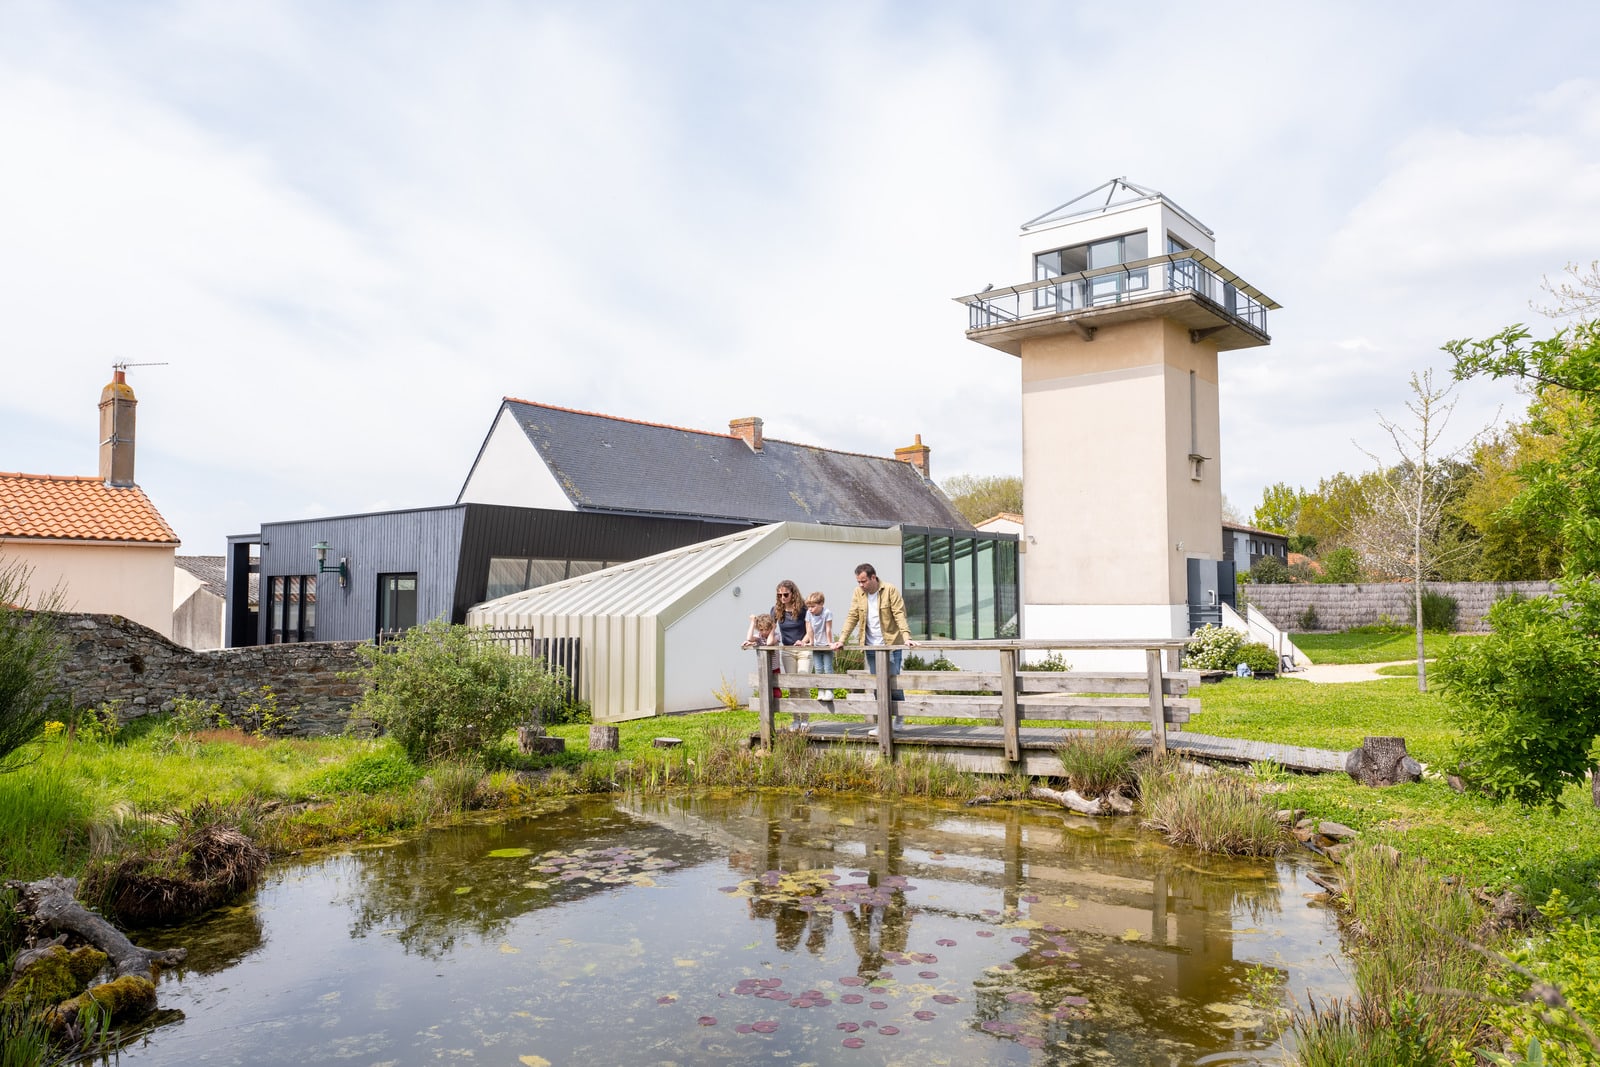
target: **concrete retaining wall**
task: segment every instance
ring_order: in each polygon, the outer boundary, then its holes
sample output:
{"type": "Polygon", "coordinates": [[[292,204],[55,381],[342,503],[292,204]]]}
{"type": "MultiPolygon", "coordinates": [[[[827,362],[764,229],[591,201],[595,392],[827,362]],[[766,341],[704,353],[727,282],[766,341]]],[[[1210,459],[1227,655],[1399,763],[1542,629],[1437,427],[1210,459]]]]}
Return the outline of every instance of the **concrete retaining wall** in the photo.
{"type": "MultiPolygon", "coordinates": [[[[1415,588],[1407,583],[1359,584],[1251,584],[1240,586],[1241,594],[1283,630],[1302,632],[1308,629],[1300,623],[1308,608],[1315,608],[1318,631],[1336,631],[1389,621],[1410,624],[1415,588]]],[[[1455,597],[1458,606],[1457,631],[1482,632],[1487,629],[1482,617],[1496,600],[1515,593],[1530,597],[1551,593],[1553,586],[1547,581],[1490,583],[1427,583],[1426,590],[1455,597]]]]}
{"type": "Polygon", "coordinates": [[[350,707],[360,699],[361,685],[338,677],[358,666],[354,642],[287,644],[196,652],[178,645],[146,627],[117,615],[63,614],[59,623],[68,645],[56,694],[78,708],[120,699],[123,721],[160,710],[174,697],[186,696],[215,701],[235,722],[259,697],[261,685],[270,686],[277,698],[279,713],[288,715],[295,735],[312,736],[343,732],[350,719],[350,707]]]}

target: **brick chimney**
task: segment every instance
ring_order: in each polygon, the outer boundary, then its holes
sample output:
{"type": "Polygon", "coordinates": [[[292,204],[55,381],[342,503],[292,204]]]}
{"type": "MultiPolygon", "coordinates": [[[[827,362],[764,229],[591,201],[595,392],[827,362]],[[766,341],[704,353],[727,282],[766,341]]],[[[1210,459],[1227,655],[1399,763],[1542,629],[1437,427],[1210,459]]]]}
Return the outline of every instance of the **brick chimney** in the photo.
{"type": "Polygon", "coordinates": [[[731,435],[742,440],[756,453],[762,452],[763,446],[763,420],[758,417],[747,417],[731,420],[729,426],[731,435]]]}
{"type": "Polygon", "coordinates": [[[135,425],[136,399],[133,390],[125,382],[125,370],[119,367],[114,372],[114,379],[104,387],[99,404],[100,420],[99,476],[106,485],[114,487],[134,487],[135,425]]]}
{"type": "Polygon", "coordinates": [[[929,464],[930,449],[922,443],[920,433],[915,435],[915,442],[911,445],[895,449],[895,459],[909,463],[918,469],[925,479],[930,477],[929,464]]]}

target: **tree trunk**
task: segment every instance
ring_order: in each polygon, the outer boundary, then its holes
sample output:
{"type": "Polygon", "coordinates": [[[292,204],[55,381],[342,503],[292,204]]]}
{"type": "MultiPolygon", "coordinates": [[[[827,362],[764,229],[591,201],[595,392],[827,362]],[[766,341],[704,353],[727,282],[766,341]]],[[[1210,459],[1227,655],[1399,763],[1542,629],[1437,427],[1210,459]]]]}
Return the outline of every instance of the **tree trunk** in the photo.
{"type": "Polygon", "coordinates": [[[77,880],[56,875],[30,883],[7,881],[6,886],[18,892],[20,909],[54,932],[75,934],[107,954],[113,964],[117,977],[134,976],[151,979],[158,965],[176,965],[186,958],[186,949],[151,950],[138,947],[106,920],[92,913],[75,899],[77,880]]]}
{"type": "Polygon", "coordinates": [[[1088,800],[1073,790],[1069,789],[1063,792],[1054,790],[1044,786],[1034,785],[1029,791],[1030,798],[1052,801],[1080,814],[1093,815],[1102,815],[1115,813],[1108,806],[1100,800],[1088,800]]]}
{"type": "Polygon", "coordinates": [[[620,731],[618,727],[598,724],[589,726],[589,737],[588,746],[591,751],[620,751],[620,731]]]}

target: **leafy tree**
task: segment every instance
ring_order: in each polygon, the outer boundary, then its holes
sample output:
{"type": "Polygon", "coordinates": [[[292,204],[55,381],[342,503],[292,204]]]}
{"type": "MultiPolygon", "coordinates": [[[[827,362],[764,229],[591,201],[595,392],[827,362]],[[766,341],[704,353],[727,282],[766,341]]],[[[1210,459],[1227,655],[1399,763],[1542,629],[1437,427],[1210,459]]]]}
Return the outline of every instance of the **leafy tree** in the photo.
{"type": "Polygon", "coordinates": [[[470,755],[499,742],[515,724],[539,724],[542,708],[558,706],[565,698],[566,686],[563,674],[487,639],[474,628],[433,620],[381,645],[363,645],[356,650],[363,664],[357,673],[366,687],[357,709],[393,735],[414,762],[434,761],[470,755]]]}
{"type": "Polygon", "coordinates": [[[975,524],[1003,512],[1023,514],[1023,480],[1017,476],[978,476],[962,474],[951,477],[942,486],[943,491],[962,515],[975,524]]]}
{"type": "Polygon", "coordinates": [[[1377,480],[1376,474],[1370,472],[1357,477],[1341,472],[1321,480],[1316,491],[1302,491],[1296,533],[1302,536],[1314,538],[1319,548],[1325,551],[1346,543],[1357,517],[1367,511],[1367,499],[1377,480]]]}
{"type": "Polygon", "coordinates": [[[1261,503],[1255,508],[1253,522],[1257,528],[1283,534],[1296,532],[1301,501],[1301,492],[1285,483],[1279,482],[1264,488],[1261,503]]]}
{"type": "Polygon", "coordinates": [[[1550,579],[1560,573],[1561,549],[1560,522],[1554,515],[1521,513],[1511,507],[1528,485],[1519,472],[1537,462],[1549,462],[1553,457],[1557,436],[1540,432],[1531,421],[1513,425],[1481,442],[1474,454],[1471,473],[1453,510],[1479,544],[1470,580],[1507,581],[1550,579]]]}
{"type": "Polygon", "coordinates": [[[52,614],[60,608],[61,597],[58,590],[34,599],[33,610],[29,610],[31,570],[20,563],[0,567],[0,772],[14,770],[20,765],[18,751],[40,733],[46,718],[48,701],[56,680],[56,670],[63,648],[52,614]]]}
{"type": "Polygon", "coordinates": [[[1591,746],[1600,729],[1600,671],[1595,670],[1600,644],[1600,583],[1587,579],[1563,583],[1563,598],[1506,599],[1494,605],[1487,616],[1492,631],[1480,641],[1451,643],[1435,669],[1449,697],[1449,714],[1463,734],[1457,761],[1464,776],[1496,795],[1530,805],[1544,802],[1557,807],[1564,786],[1581,782],[1592,767],[1591,746]]]}
{"type": "Polygon", "coordinates": [[[1550,455],[1521,465],[1517,472],[1526,486],[1503,511],[1514,517],[1555,523],[1564,550],[1560,600],[1544,597],[1498,605],[1490,611],[1490,638],[1441,659],[1442,678],[1466,741],[1462,747],[1463,771],[1498,794],[1529,804],[1542,801],[1558,805],[1561,789],[1597,769],[1592,750],[1600,726],[1600,520],[1600,325],[1590,320],[1538,342],[1519,324],[1483,340],[1458,340],[1444,347],[1455,359],[1456,377],[1516,377],[1536,390],[1531,412],[1536,428],[1560,431],[1550,455]]]}
{"type": "Polygon", "coordinates": [[[1326,553],[1320,560],[1323,570],[1319,581],[1327,583],[1354,584],[1361,581],[1362,572],[1359,554],[1351,547],[1343,546],[1326,553]]]}

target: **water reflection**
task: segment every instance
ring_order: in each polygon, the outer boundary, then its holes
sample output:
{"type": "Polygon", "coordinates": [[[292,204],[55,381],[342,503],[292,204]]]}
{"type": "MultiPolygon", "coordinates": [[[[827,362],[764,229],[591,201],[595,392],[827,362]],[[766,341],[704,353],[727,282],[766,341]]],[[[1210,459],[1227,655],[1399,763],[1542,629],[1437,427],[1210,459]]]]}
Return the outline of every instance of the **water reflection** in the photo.
{"type": "Polygon", "coordinates": [[[1217,861],[1170,849],[1126,823],[1091,822],[1040,810],[977,809],[748,794],[561,803],[520,817],[276,869],[252,906],[220,914],[160,939],[190,945],[193,969],[162,981],[161,1000],[185,1021],[150,1032],[122,1053],[125,1062],[447,1062],[469,1055],[484,1062],[743,1063],[785,1055],[807,1063],[1191,1063],[1202,1056],[1270,1050],[1274,1036],[1245,1005],[1248,971],[1278,976],[1290,993],[1344,993],[1330,919],[1304,906],[1296,863],[1217,861]]]}

